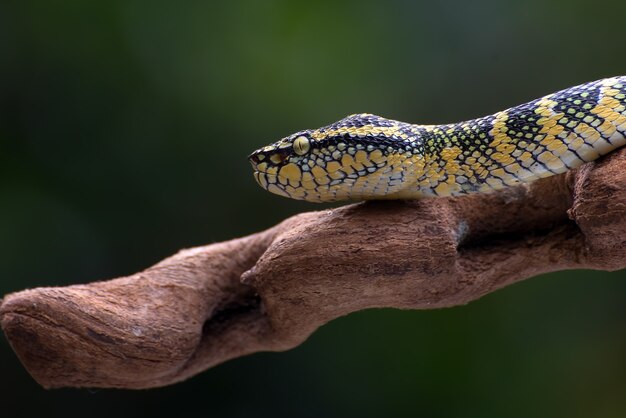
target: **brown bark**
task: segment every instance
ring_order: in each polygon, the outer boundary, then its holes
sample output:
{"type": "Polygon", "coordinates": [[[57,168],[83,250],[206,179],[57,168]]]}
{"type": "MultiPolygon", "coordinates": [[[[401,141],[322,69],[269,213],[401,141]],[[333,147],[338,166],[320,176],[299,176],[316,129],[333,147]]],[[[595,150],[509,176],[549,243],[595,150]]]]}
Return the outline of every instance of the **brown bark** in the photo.
{"type": "Polygon", "coordinates": [[[626,268],[626,149],[569,173],[493,194],[457,198],[360,203],[331,210],[299,214],[266,231],[236,240],[185,250],[138,274],[113,280],[58,288],[40,288],[7,295],[0,307],[0,322],[10,343],[32,376],[45,387],[77,386],[86,387],[147,388],[176,383],[224,361],[258,351],[290,349],[304,341],[319,326],[339,316],[361,309],[376,307],[424,309],[465,304],[499,288],[544,272],[577,268],[612,270],[626,268]]]}

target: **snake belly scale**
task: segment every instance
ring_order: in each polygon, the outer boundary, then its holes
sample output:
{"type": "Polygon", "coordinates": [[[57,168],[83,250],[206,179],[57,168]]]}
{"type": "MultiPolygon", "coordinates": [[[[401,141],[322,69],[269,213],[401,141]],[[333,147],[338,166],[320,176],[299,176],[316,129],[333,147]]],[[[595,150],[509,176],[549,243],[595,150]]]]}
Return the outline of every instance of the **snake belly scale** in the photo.
{"type": "Polygon", "coordinates": [[[598,158],[626,144],[626,75],[587,83],[560,91],[489,116],[454,124],[432,125],[419,125],[401,122],[369,114],[354,114],[323,128],[299,131],[256,151],[249,157],[257,182],[269,191],[286,197],[314,202],[378,199],[416,199],[428,197],[461,195],[476,192],[489,192],[565,172],[598,158]]]}

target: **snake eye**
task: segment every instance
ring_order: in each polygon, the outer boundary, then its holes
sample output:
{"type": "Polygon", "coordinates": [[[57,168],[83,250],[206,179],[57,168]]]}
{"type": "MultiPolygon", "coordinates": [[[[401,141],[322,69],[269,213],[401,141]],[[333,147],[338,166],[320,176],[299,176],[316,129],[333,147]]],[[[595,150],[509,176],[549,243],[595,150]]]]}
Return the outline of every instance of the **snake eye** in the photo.
{"type": "Polygon", "coordinates": [[[299,136],[294,140],[293,145],[293,149],[296,154],[301,156],[307,153],[310,149],[310,143],[308,138],[304,136],[299,136]]]}

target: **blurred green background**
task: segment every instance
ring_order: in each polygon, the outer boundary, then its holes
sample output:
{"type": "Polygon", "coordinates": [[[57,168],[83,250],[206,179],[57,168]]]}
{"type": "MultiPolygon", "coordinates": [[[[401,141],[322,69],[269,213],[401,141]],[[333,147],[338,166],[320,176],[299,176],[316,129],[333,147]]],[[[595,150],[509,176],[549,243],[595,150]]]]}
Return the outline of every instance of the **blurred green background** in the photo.
{"type": "MultiPolygon", "coordinates": [[[[349,1],[290,2],[282,1],[180,2],[154,1],[3,1],[0,5],[0,295],[30,287],[81,283],[134,273],[181,249],[236,237],[266,228],[293,214],[321,207],[272,196],[255,185],[246,157],[249,152],[296,130],[323,125],[354,112],[369,112],[412,122],[451,122],[481,116],[584,81],[626,73],[626,2],[569,0],[512,2],[488,1],[467,2],[349,1]]],[[[374,310],[350,315],[321,328],[303,346],[285,353],[261,353],[223,364],[182,384],[149,391],[42,390],[26,373],[4,339],[0,339],[0,413],[3,417],[52,416],[124,417],[129,416],[285,417],[406,416],[445,417],[626,417],[626,272],[609,273],[577,271],[547,275],[501,290],[467,306],[435,311],[374,310]]]]}

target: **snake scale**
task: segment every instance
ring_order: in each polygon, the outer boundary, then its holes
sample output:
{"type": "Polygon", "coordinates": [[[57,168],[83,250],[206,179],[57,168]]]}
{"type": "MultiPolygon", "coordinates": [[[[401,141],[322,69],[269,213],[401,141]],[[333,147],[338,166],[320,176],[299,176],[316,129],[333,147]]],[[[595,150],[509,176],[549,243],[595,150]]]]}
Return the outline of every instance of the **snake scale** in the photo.
{"type": "Polygon", "coordinates": [[[596,159],[626,144],[626,75],[578,85],[494,114],[460,123],[437,125],[418,125],[388,119],[370,114],[355,114],[322,128],[297,132],[256,151],[249,156],[257,182],[270,192],[287,197],[314,202],[377,199],[417,199],[425,197],[449,196],[492,191],[564,172],[596,159]]]}

